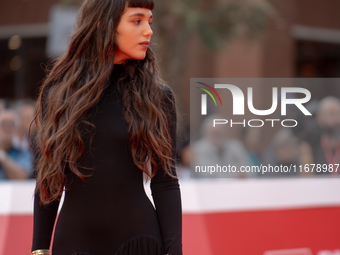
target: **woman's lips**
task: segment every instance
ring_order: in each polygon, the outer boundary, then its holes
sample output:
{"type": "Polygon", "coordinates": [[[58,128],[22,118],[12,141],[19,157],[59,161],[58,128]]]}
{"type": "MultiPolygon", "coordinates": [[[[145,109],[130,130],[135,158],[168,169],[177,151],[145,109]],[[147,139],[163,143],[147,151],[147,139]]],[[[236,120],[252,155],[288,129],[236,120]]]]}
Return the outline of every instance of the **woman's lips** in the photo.
{"type": "Polygon", "coordinates": [[[140,43],[141,46],[148,47],[149,46],[149,42],[147,41],[143,41],[145,42],[140,43]]]}

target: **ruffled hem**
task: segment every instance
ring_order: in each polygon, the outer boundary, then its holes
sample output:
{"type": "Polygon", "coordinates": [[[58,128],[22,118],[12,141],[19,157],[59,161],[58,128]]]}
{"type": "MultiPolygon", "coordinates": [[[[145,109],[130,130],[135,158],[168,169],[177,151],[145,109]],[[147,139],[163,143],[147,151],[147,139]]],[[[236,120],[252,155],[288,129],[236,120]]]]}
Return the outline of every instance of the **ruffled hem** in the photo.
{"type": "MultiPolygon", "coordinates": [[[[153,237],[149,235],[140,235],[131,238],[123,243],[114,255],[164,255],[165,253],[163,245],[156,239],[153,237]]],[[[97,255],[95,254],[84,252],[75,252],[77,253],[72,253],[72,255],[97,255]]]]}
{"type": "Polygon", "coordinates": [[[131,238],[122,244],[120,248],[118,250],[114,255],[147,255],[145,254],[152,255],[164,255],[165,253],[163,246],[160,242],[153,237],[149,235],[140,235],[131,238]]]}

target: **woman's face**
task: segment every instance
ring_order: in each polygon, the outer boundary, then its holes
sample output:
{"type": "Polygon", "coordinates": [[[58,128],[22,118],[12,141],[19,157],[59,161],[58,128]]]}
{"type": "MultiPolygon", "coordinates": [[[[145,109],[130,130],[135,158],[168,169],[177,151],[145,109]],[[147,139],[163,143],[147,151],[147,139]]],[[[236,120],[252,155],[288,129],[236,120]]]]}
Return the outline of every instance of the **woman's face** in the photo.
{"type": "Polygon", "coordinates": [[[145,58],[147,49],[153,32],[151,29],[150,25],[153,19],[151,10],[145,8],[133,7],[128,7],[126,11],[122,16],[120,21],[117,27],[116,32],[117,51],[114,60],[114,64],[120,64],[124,62],[129,59],[134,59],[141,60],[145,58]]]}

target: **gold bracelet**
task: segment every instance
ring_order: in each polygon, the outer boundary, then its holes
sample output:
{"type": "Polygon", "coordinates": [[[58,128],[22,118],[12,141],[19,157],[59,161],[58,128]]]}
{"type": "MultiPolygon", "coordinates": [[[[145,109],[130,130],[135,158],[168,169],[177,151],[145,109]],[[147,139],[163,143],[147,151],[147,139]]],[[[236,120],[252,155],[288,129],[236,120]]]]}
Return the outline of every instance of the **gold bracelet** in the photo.
{"type": "Polygon", "coordinates": [[[31,255],[50,255],[49,250],[43,249],[45,250],[36,250],[31,252],[31,255]]]}

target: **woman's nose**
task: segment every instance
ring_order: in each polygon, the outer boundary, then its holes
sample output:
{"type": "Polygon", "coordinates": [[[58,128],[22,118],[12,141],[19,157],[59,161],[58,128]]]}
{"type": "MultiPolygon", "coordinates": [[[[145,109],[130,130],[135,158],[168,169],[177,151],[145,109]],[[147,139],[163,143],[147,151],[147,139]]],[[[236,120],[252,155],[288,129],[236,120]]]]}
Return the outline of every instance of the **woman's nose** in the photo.
{"type": "Polygon", "coordinates": [[[144,32],[144,35],[146,36],[150,36],[154,33],[153,32],[151,28],[150,24],[147,24],[146,28],[144,32]]]}

